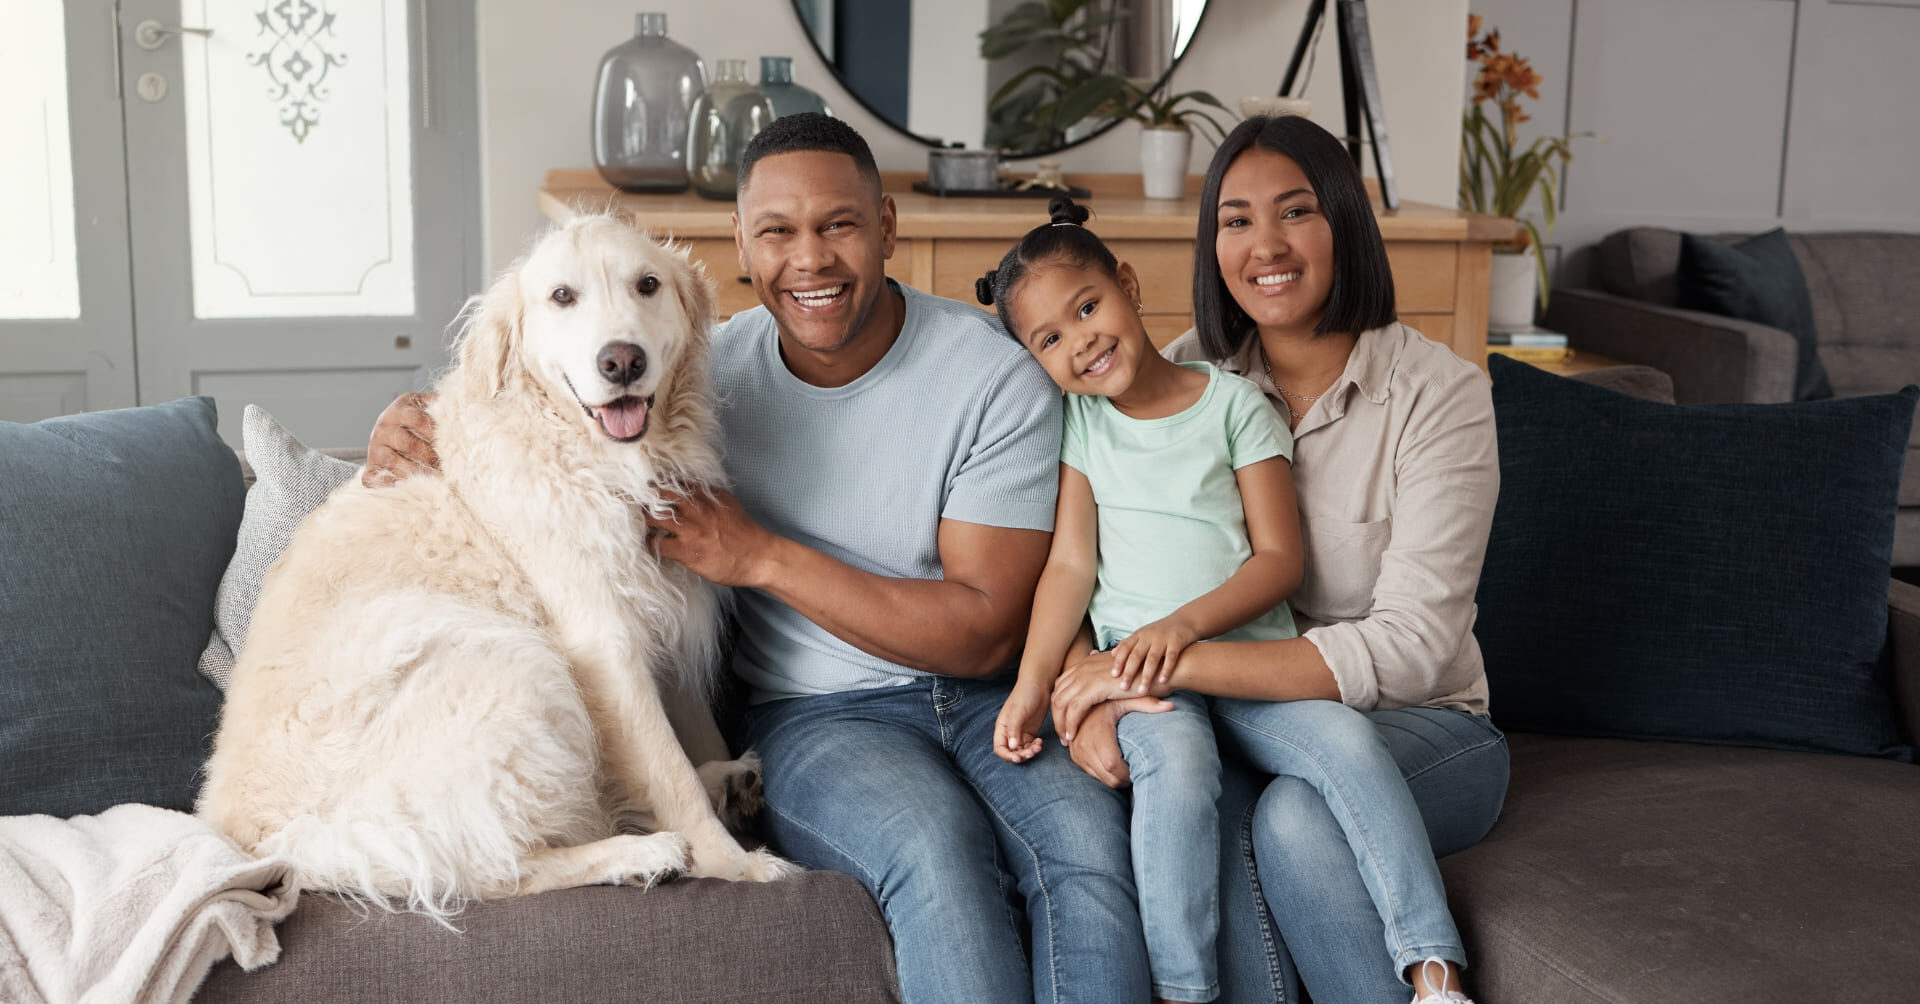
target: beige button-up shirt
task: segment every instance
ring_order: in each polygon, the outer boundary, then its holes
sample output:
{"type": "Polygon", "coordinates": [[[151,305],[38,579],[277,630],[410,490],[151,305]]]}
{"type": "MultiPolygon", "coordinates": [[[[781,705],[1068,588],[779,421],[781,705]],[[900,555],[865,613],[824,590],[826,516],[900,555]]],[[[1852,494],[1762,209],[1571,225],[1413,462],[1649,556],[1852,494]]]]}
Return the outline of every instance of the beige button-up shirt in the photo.
{"type": "MultiPolygon", "coordinates": [[[[1499,485],[1493,408],[1487,376],[1450,350],[1399,323],[1361,334],[1341,376],[1306,412],[1295,429],[1293,470],[1306,553],[1304,581],[1290,602],[1302,635],[1319,649],[1338,682],[1343,702],[1362,711],[1433,705],[1486,714],[1488,693],[1481,652],[1471,631],[1476,615],[1475,596],[1499,485]]],[[[1265,372],[1255,337],[1238,354],[1215,364],[1256,382],[1285,417],[1291,413],[1265,372]]],[[[1191,330],[1163,350],[1175,362],[1207,358],[1191,330]]]]}

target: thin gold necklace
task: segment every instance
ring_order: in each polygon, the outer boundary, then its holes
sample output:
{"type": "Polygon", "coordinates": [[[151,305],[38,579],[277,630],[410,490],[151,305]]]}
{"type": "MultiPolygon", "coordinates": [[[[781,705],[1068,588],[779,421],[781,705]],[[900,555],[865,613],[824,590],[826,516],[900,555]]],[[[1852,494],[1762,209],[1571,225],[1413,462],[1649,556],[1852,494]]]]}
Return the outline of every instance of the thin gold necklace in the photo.
{"type": "Polygon", "coordinates": [[[1320,395],[1309,395],[1292,392],[1280,387],[1274,380],[1271,370],[1270,361],[1262,345],[1261,356],[1264,372],[1271,385],[1285,397],[1294,399],[1309,403],[1317,401],[1325,392],[1320,395]]]}

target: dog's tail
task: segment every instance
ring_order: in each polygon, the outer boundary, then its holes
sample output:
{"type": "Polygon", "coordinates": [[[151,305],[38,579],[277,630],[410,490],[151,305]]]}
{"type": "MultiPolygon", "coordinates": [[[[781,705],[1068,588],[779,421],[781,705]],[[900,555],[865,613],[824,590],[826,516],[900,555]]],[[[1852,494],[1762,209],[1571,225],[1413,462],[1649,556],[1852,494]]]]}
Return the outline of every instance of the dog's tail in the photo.
{"type": "Polygon", "coordinates": [[[470,900],[497,897],[515,888],[520,880],[519,863],[527,851],[498,828],[464,829],[462,841],[448,840],[450,832],[428,833],[421,829],[362,819],[330,819],[306,814],[294,819],[256,845],[258,854],[282,857],[292,865],[304,889],[326,889],[354,902],[395,912],[402,909],[428,915],[447,927],[470,900]]]}

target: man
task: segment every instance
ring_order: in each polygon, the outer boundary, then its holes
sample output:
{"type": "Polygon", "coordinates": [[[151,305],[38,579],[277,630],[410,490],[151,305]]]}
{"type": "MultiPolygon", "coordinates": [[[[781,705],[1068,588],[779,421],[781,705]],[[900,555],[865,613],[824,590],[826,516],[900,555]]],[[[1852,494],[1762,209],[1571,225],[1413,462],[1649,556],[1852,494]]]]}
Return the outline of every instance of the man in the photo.
{"type": "MultiPolygon", "coordinates": [[[[809,113],[775,120],[744,151],[734,226],[741,261],[762,303],[715,331],[712,360],[733,494],[684,499],[656,528],[659,553],[737,592],[739,629],[732,668],[752,688],[746,739],[763,757],[767,823],[775,849],[804,864],[851,873],[872,891],[890,924],[905,1001],[1134,1001],[1148,998],[1148,980],[1130,870],[1125,800],[1074,766],[1056,741],[1026,765],[1002,762],[990,747],[1051,535],[1060,435],[1059,394],[1038,366],[981,311],[890,282],[882,270],[894,247],[896,215],[865,141],[841,121],[809,113]]],[[[369,467],[401,466],[411,438],[392,414],[377,428],[369,467]]]]}

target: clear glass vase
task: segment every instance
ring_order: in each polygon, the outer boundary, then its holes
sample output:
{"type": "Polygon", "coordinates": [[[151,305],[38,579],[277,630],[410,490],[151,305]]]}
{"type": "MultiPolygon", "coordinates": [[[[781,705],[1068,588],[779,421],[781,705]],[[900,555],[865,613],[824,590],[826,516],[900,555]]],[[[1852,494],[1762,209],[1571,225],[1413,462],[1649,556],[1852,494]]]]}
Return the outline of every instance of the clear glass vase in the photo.
{"type": "Polygon", "coordinates": [[[814,112],[831,116],[831,112],[823,98],[817,93],[793,82],[792,58],[783,56],[762,56],[760,63],[760,88],[767,96],[777,117],[804,112],[814,112]]]}
{"type": "Polygon", "coordinates": [[[667,38],[665,13],[637,13],[635,37],[607,52],[601,61],[595,90],[593,139],[595,164],[604,180],[624,190],[642,192],[677,192],[688,186],[687,155],[690,116],[694,105],[707,86],[703,64],[695,52],[667,38]]]}
{"type": "Polygon", "coordinates": [[[776,115],[767,95],[747,80],[745,59],[718,60],[714,80],[693,106],[685,167],[697,194],[710,199],[730,201],[737,197],[737,172],[742,154],[749,140],[776,115]]]}

